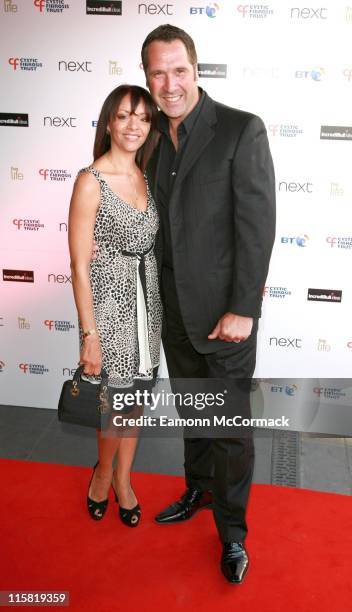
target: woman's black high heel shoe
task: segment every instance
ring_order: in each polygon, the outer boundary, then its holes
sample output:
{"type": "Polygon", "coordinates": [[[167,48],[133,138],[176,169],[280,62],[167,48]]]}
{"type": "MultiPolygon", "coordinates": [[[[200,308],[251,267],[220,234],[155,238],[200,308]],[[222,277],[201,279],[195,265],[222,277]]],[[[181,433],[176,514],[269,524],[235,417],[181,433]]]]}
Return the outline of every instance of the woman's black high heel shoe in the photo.
{"type": "MultiPolygon", "coordinates": [[[[141,516],[141,509],[138,503],[134,508],[130,509],[119,507],[119,515],[122,522],[126,525],[130,527],[137,527],[139,523],[141,516]]],[[[118,497],[112,480],[112,487],[114,492],[115,498],[116,503],[118,503],[118,497]]]]}
{"type": "MultiPolygon", "coordinates": [[[[92,500],[87,494],[87,503],[88,511],[92,519],[96,520],[100,520],[104,517],[107,507],[108,503],[108,499],[99,502],[92,500]]],[[[88,494],[90,487],[91,483],[94,476],[95,470],[99,462],[97,462],[94,467],[93,472],[88,488],[88,494]]]]}

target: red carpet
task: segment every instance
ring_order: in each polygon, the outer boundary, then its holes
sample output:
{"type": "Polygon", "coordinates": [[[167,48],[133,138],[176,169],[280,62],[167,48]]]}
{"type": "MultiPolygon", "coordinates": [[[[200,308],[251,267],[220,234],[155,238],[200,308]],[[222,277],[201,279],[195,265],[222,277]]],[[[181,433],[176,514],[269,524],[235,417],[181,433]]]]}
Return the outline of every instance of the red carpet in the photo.
{"type": "Polygon", "coordinates": [[[235,610],[239,612],[326,612],[346,612],[352,608],[352,499],[347,496],[263,485],[253,485],[248,515],[250,532],[246,543],[252,563],[246,579],[241,587],[229,585],[219,572],[218,563],[221,550],[210,511],[203,511],[185,525],[159,526],[152,521],[153,515],[183,491],[183,478],[137,473],[133,475],[133,484],[143,510],[142,522],[136,530],[125,527],[117,518],[116,506],[111,495],[106,517],[101,523],[92,521],[86,510],[85,499],[91,469],[12,460],[0,460],[2,501],[0,510],[1,544],[0,590],[70,591],[70,611],[119,612],[134,612],[138,610],[189,611],[201,608],[202,612],[235,610]]]}

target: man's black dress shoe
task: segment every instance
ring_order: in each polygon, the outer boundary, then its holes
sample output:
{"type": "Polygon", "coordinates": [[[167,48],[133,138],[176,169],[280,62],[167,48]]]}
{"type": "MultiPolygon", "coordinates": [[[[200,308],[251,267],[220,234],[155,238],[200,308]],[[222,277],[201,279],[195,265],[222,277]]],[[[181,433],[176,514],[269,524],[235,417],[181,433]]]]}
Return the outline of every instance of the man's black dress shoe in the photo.
{"type": "Polygon", "coordinates": [[[234,542],[227,542],[229,543],[224,543],[221,561],[221,569],[224,576],[230,583],[239,584],[243,581],[244,577],[248,570],[249,562],[248,556],[242,543],[234,542]]]}
{"type": "Polygon", "coordinates": [[[158,514],[155,518],[156,522],[163,524],[171,524],[185,521],[191,519],[198,510],[211,507],[212,503],[212,493],[209,491],[201,491],[197,489],[187,489],[185,494],[177,501],[158,514]]]}

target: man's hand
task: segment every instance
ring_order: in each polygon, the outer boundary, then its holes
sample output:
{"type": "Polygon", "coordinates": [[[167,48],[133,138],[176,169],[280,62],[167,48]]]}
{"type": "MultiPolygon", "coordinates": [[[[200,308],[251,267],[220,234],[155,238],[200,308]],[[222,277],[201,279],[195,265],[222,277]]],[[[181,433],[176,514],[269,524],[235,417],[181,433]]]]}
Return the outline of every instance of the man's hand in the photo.
{"type": "Polygon", "coordinates": [[[251,332],[253,324],[253,318],[238,315],[231,313],[225,313],[220,319],[213,330],[208,336],[209,340],[218,339],[230,342],[238,343],[248,338],[251,332]]]}

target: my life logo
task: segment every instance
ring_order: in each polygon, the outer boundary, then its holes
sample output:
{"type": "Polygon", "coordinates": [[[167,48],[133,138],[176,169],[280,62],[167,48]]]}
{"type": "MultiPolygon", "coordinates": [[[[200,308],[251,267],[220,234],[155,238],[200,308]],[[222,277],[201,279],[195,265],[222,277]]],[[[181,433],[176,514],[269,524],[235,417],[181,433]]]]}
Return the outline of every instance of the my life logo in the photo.
{"type": "Polygon", "coordinates": [[[209,3],[207,6],[203,7],[190,7],[190,14],[193,15],[205,15],[209,17],[210,18],[215,18],[217,15],[217,13],[220,9],[220,5],[217,3],[209,3]]]}
{"type": "Polygon", "coordinates": [[[281,243],[284,244],[295,245],[301,247],[306,247],[308,243],[309,239],[309,236],[305,234],[293,237],[289,237],[285,236],[281,237],[281,243]]]}

